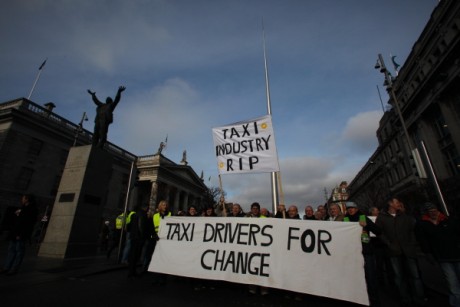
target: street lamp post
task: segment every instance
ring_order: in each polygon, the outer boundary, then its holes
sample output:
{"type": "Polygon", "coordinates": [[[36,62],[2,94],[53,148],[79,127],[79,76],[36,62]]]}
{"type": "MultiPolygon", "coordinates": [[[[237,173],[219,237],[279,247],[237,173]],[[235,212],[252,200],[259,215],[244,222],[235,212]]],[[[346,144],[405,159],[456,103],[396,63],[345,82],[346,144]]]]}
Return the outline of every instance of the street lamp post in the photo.
{"type": "Polygon", "coordinates": [[[425,172],[418,149],[413,142],[409,135],[402,113],[399,104],[398,100],[394,91],[393,84],[393,79],[391,75],[388,71],[385,65],[382,55],[378,53],[378,59],[375,68],[380,70],[380,72],[384,74],[385,78],[384,84],[390,96],[394,103],[403,131],[404,136],[408,145],[418,173],[420,178],[427,178],[426,172],[425,172]]]}
{"type": "MultiPolygon", "coordinates": [[[[389,94],[391,99],[392,99],[402,126],[404,135],[406,139],[408,145],[417,170],[419,178],[427,178],[427,175],[421,159],[419,151],[410,137],[397,99],[393,86],[393,79],[391,75],[388,71],[385,65],[382,55],[378,54],[377,64],[376,62],[375,68],[380,70],[380,72],[384,74],[385,78],[384,84],[389,94]]],[[[433,180],[436,193],[446,215],[449,215],[449,213],[443,197],[442,192],[437,182],[437,179],[433,169],[424,144],[422,140],[422,145],[424,152],[425,158],[430,168],[430,173],[433,180]]]]}

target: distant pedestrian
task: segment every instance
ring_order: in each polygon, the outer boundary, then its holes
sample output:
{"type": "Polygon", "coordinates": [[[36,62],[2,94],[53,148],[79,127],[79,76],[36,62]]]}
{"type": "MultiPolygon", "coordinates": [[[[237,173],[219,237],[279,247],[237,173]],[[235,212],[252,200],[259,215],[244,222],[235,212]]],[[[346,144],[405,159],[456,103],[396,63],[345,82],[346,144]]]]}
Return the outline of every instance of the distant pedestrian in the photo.
{"type": "Polygon", "coordinates": [[[7,218],[12,218],[12,227],[8,235],[8,240],[10,241],[8,249],[7,257],[5,261],[4,266],[0,273],[8,275],[12,275],[16,274],[24,258],[26,242],[30,242],[30,240],[34,226],[37,220],[38,212],[34,196],[32,195],[23,195],[21,199],[21,206],[15,211],[13,216],[7,218]]]}
{"type": "Polygon", "coordinates": [[[100,236],[100,250],[103,251],[107,251],[108,247],[108,246],[110,231],[109,225],[110,223],[109,221],[105,221],[102,227],[101,233],[100,236]]]}

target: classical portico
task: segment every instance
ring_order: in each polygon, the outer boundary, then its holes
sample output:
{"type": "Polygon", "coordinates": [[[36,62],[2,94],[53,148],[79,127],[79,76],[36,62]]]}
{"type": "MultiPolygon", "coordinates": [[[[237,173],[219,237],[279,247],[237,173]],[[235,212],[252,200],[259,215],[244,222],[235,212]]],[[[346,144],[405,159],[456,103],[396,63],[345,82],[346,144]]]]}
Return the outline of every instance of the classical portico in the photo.
{"type": "Polygon", "coordinates": [[[176,215],[178,211],[187,210],[188,206],[193,205],[201,208],[204,195],[207,188],[202,180],[188,164],[181,161],[180,165],[173,162],[159,152],[153,155],[139,157],[137,161],[137,168],[139,172],[139,181],[132,195],[132,203],[131,207],[144,203],[148,203],[153,210],[162,199],[168,201],[170,210],[176,215]]]}

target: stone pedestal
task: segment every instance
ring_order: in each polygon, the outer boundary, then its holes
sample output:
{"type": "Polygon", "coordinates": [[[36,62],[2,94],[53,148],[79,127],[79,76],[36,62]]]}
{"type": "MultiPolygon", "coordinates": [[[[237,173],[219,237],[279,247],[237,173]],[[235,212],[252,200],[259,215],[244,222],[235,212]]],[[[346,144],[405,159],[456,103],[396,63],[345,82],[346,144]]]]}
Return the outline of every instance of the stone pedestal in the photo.
{"type": "Polygon", "coordinates": [[[107,198],[109,183],[112,171],[112,157],[106,152],[101,149],[89,146],[71,147],[62,177],[45,237],[40,247],[39,256],[58,258],[71,258],[95,256],[98,246],[98,237],[102,220],[102,212],[107,198]]]}

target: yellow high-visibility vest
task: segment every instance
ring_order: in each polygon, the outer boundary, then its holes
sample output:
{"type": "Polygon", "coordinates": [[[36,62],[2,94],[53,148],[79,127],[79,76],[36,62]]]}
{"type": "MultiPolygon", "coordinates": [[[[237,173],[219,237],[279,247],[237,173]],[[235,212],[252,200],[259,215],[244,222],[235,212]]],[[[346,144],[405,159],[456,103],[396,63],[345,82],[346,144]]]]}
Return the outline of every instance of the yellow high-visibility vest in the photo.
{"type": "Polygon", "coordinates": [[[128,215],[126,219],[126,225],[130,224],[132,215],[135,214],[135,211],[131,211],[128,215]]]}
{"type": "MultiPolygon", "coordinates": [[[[159,212],[157,213],[155,213],[153,217],[153,220],[155,231],[158,235],[159,225],[160,227],[161,216],[159,212]]],[[[171,212],[167,212],[169,213],[165,216],[171,216],[171,212]]]]}
{"type": "Polygon", "coordinates": [[[124,215],[123,213],[118,216],[117,216],[115,225],[117,230],[121,230],[123,226],[124,215]]]}

